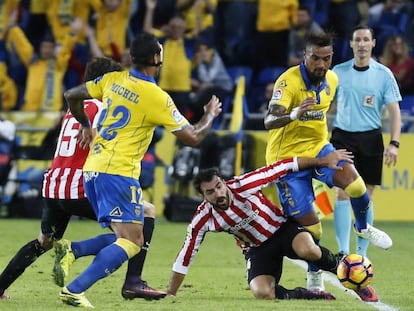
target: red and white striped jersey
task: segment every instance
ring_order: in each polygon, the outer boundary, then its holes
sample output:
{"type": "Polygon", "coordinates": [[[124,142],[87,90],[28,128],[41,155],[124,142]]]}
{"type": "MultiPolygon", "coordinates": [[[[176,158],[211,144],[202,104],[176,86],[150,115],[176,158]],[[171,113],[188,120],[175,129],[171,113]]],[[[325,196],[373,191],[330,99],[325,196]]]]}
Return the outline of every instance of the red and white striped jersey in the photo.
{"type": "Polygon", "coordinates": [[[184,274],[186,274],[190,265],[200,246],[207,232],[226,232],[234,236],[242,248],[258,246],[270,238],[287,220],[281,209],[264,196],[261,189],[290,172],[298,170],[297,158],[289,158],[234,178],[226,182],[231,194],[230,199],[229,208],[225,210],[214,209],[212,204],[205,200],[199,205],[188,227],[186,238],[173,266],[173,271],[184,274]]]}
{"type": "MultiPolygon", "coordinates": [[[[45,173],[43,183],[42,196],[46,198],[57,199],[80,199],[85,198],[83,183],[83,176],[82,169],[88,155],[89,149],[82,149],[77,142],[77,136],[80,126],[79,122],[74,118],[69,109],[62,120],[62,125],[57,144],[55,154],[50,169],[45,173]]],[[[98,120],[98,116],[102,108],[102,104],[99,100],[93,99],[84,101],[84,109],[89,118],[93,127],[95,128],[98,120]]]]}

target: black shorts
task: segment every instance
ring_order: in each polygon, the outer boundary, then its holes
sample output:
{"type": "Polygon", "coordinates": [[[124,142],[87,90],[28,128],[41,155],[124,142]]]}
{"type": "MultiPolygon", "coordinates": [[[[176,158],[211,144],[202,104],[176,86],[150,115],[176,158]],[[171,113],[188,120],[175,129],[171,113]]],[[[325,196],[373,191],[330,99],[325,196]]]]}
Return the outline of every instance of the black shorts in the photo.
{"type": "Polygon", "coordinates": [[[354,154],[354,165],[366,184],[375,185],[380,185],[382,181],[382,172],[384,147],[381,129],[378,129],[365,132],[348,132],[334,127],[330,141],[336,149],[346,149],[354,154]]]}
{"type": "Polygon", "coordinates": [[[262,275],[273,275],[277,284],[282,276],[283,258],[285,256],[294,259],[299,259],[299,258],[292,248],[292,242],[295,236],[301,232],[307,231],[306,229],[294,221],[290,219],[278,229],[271,238],[259,246],[250,248],[246,254],[245,257],[247,261],[247,279],[248,283],[257,276],[262,275]]]}
{"type": "Polygon", "coordinates": [[[66,200],[52,199],[45,199],[45,204],[42,211],[41,224],[41,229],[42,233],[52,239],[58,240],[62,238],[72,215],[88,218],[96,221],[96,216],[91,205],[87,199],[66,200]]]}

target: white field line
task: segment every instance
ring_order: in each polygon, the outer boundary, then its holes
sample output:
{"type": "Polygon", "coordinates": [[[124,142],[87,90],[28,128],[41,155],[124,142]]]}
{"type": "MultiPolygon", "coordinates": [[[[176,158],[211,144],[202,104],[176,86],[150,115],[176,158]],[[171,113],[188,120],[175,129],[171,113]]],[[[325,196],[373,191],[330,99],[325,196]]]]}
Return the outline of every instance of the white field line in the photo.
{"type": "MultiPolygon", "coordinates": [[[[381,302],[382,301],[374,302],[366,302],[360,301],[367,304],[373,307],[378,310],[383,311],[398,311],[398,308],[395,307],[381,302]]],[[[344,287],[340,284],[339,280],[330,273],[326,272],[323,273],[323,278],[324,280],[329,282],[330,283],[334,286],[344,291],[344,287]]],[[[301,260],[294,260],[287,258],[288,260],[304,269],[306,272],[307,268],[307,263],[301,260]]],[[[345,291],[349,294],[354,296],[360,299],[359,297],[354,291],[345,289],[345,291]]]]}

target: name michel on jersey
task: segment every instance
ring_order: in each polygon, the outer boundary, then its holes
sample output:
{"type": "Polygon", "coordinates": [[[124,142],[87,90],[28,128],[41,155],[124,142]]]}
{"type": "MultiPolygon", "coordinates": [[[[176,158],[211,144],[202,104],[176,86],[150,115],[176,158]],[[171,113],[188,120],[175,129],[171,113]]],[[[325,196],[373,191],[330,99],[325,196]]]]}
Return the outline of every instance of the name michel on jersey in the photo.
{"type": "Polygon", "coordinates": [[[110,90],[115,93],[132,102],[136,104],[139,100],[139,95],[120,85],[116,83],[113,83],[110,90]]]}

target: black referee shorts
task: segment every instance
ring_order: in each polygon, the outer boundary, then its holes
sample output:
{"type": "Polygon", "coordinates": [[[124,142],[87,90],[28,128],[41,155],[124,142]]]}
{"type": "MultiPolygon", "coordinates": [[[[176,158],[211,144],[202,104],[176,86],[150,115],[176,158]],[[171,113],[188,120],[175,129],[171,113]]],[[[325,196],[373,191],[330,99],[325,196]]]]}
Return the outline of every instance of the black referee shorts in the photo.
{"type": "Polygon", "coordinates": [[[333,128],[332,135],[330,141],[336,149],[346,149],[354,154],[354,165],[366,184],[375,185],[380,185],[382,181],[383,155],[384,151],[384,147],[381,129],[377,129],[364,132],[348,132],[338,128],[333,128]]]}
{"type": "Polygon", "coordinates": [[[88,218],[96,221],[96,216],[91,205],[87,199],[60,200],[58,199],[45,199],[45,204],[42,211],[41,224],[41,229],[42,233],[52,239],[58,240],[62,238],[72,215],[88,218]]]}

